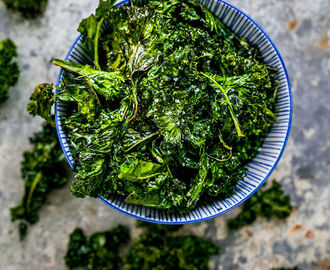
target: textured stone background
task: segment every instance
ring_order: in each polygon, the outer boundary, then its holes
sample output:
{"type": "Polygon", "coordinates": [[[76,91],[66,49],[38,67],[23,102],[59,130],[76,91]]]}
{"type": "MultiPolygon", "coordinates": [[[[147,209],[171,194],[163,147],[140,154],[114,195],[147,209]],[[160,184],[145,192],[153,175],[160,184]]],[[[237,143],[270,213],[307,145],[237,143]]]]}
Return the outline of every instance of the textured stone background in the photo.
{"type": "MultiPolygon", "coordinates": [[[[290,218],[284,221],[270,220],[262,220],[233,234],[228,233],[225,226],[226,220],[237,213],[237,209],[225,215],[209,221],[185,226],[184,230],[209,238],[221,246],[221,254],[212,261],[212,269],[269,269],[273,267],[298,265],[303,269],[322,269],[320,265],[330,265],[330,232],[329,228],[330,214],[330,178],[329,102],[330,54],[329,46],[330,30],[330,0],[231,0],[232,4],[237,5],[253,17],[269,34],[278,46],[287,65],[293,88],[294,113],[292,130],[286,151],[272,176],[280,180],[296,207],[290,218]]],[[[36,131],[40,130],[40,120],[31,118],[25,110],[29,95],[35,85],[42,82],[55,82],[59,70],[50,64],[51,57],[64,57],[68,49],[77,35],[76,29],[81,18],[90,14],[97,4],[97,0],[50,0],[45,16],[34,21],[23,20],[18,15],[9,13],[0,0],[0,40],[10,36],[18,45],[19,61],[22,72],[18,85],[10,91],[10,99],[0,108],[0,269],[65,269],[63,257],[65,253],[69,235],[76,226],[80,226],[88,233],[109,228],[120,223],[134,227],[135,220],[116,212],[97,200],[89,199],[82,200],[73,197],[67,188],[53,192],[40,214],[40,222],[32,226],[24,243],[19,242],[15,224],[11,224],[8,209],[19,202],[23,189],[20,173],[20,163],[23,151],[31,148],[27,139],[36,131]]],[[[133,230],[133,235],[139,233],[133,230]]]]}

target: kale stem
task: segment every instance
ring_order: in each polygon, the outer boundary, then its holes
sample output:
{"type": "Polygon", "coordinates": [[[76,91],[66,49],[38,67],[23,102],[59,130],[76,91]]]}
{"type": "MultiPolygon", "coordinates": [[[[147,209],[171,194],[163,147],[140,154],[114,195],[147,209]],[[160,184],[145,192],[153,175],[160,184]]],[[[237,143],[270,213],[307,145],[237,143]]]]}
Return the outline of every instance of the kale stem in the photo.
{"type": "Polygon", "coordinates": [[[128,105],[127,105],[123,114],[121,118],[121,121],[123,121],[126,115],[128,109],[128,105]]]}
{"type": "Polygon", "coordinates": [[[129,122],[133,120],[136,116],[138,108],[138,103],[136,95],[136,90],[134,82],[132,77],[130,77],[132,84],[132,90],[133,100],[135,105],[135,109],[133,114],[131,118],[127,121],[129,122]]]}
{"type": "Polygon", "coordinates": [[[36,187],[42,178],[42,173],[40,172],[38,172],[32,183],[27,199],[26,204],[26,211],[29,212],[30,212],[30,205],[33,193],[36,188],[36,187]]]}
{"type": "Polygon", "coordinates": [[[94,94],[99,105],[101,106],[101,105],[100,101],[96,92],[93,88],[90,82],[90,79],[87,77],[86,76],[88,84],[93,93],[94,94]]]}
{"type": "Polygon", "coordinates": [[[123,151],[126,152],[127,152],[134,148],[138,145],[144,141],[145,141],[153,137],[154,137],[154,136],[159,134],[159,131],[156,132],[142,139],[138,142],[127,149],[123,151]]]}
{"type": "Polygon", "coordinates": [[[98,22],[97,27],[97,28],[94,40],[94,57],[95,65],[98,70],[101,70],[99,63],[98,46],[100,31],[102,24],[104,20],[104,17],[98,22]]]}
{"type": "Polygon", "coordinates": [[[66,61],[58,59],[54,59],[53,62],[53,64],[62,68],[68,71],[73,72],[79,74],[80,74],[81,70],[81,65],[76,64],[66,61]]]}
{"type": "Polygon", "coordinates": [[[201,74],[213,82],[221,91],[225,98],[227,104],[235,126],[236,131],[239,137],[244,137],[244,135],[241,131],[237,117],[235,116],[233,108],[228,96],[224,88],[212,77],[202,72],[201,73],[201,74]]]}
{"type": "Polygon", "coordinates": [[[224,148],[228,149],[230,152],[229,156],[228,157],[224,159],[220,159],[210,155],[206,153],[207,156],[220,162],[226,161],[230,159],[232,156],[232,147],[228,146],[223,139],[220,130],[219,132],[219,138],[224,148]]]}

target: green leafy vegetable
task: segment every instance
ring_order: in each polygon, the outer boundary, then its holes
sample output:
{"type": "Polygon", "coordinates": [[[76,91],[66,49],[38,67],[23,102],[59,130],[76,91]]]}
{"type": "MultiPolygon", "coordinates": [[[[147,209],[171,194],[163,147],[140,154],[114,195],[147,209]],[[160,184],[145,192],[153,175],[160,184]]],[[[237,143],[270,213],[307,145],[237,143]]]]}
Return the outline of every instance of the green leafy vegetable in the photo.
{"type": "Polygon", "coordinates": [[[65,159],[57,139],[56,130],[47,124],[44,124],[41,132],[35,134],[33,138],[29,140],[34,146],[33,150],[24,152],[24,160],[22,161],[21,168],[22,176],[24,180],[24,194],[19,205],[11,208],[10,211],[12,221],[21,220],[19,227],[19,231],[21,240],[24,238],[27,232],[27,225],[32,224],[38,221],[38,212],[46,200],[48,194],[54,189],[60,188],[67,184],[66,169],[65,159]]]}
{"type": "Polygon", "coordinates": [[[73,233],[70,236],[67,253],[65,257],[65,261],[69,269],[79,268],[97,270],[115,270],[120,269],[123,263],[119,253],[120,249],[127,244],[130,239],[129,230],[120,224],[119,226],[108,231],[95,233],[90,236],[85,236],[83,231],[80,229],[75,229],[73,233]]]}
{"type": "Polygon", "coordinates": [[[173,234],[183,226],[172,226],[155,224],[138,221],[136,227],[144,229],[143,233],[136,238],[132,247],[124,254],[121,249],[129,242],[130,238],[129,232],[127,228],[121,225],[108,231],[95,233],[88,237],[84,233],[81,229],[75,229],[71,235],[65,260],[67,265],[70,269],[106,269],[147,270],[151,269],[168,270],[182,270],[180,269],[190,270],[209,269],[208,264],[210,257],[219,253],[219,248],[210,242],[194,235],[180,236],[173,234]]]}
{"type": "Polygon", "coordinates": [[[4,102],[8,97],[8,92],[9,88],[17,83],[19,76],[19,67],[17,63],[12,60],[17,56],[16,47],[13,41],[9,39],[5,39],[0,42],[0,104],[4,102]]]}
{"type": "Polygon", "coordinates": [[[284,194],[280,184],[274,180],[271,187],[264,191],[259,189],[249,200],[244,203],[242,211],[234,218],[229,220],[227,226],[232,230],[237,230],[247,225],[251,224],[255,221],[258,216],[263,217],[269,218],[274,216],[280,219],[285,219],[290,215],[292,211],[292,207],[290,203],[290,197],[284,194]]]}
{"type": "Polygon", "coordinates": [[[245,177],[247,163],[255,156],[276,118],[274,97],[276,86],[274,69],[265,65],[258,49],[235,35],[198,2],[188,0],[182,1],[135,0],[125,5],[113,8],[114,1],[100,1],[95,14],[82,21],[78,29],[82,36],[82,40],[92,61],[83,65],[76,64],[60,60],[54,60],[54,64],[64,69],[63,81],[56,99],[66,104],[68,109],[62,121],[74,159],[74,171],[76,180],[70,189],[75,196],[80,197],[101,195],[107,198],[115,194],[123,195],[128,203],[154,207],[185,214],[199,203],[210,202],[231,196],[238,181],[245,177]]]}
{"type": "Polygon", "coordinates": [[[54,99],[53,86],[49,84],[40,84],[35,88],[34,93],[30,96],[30,101],[27,106],[27,110],[30,114],[34,116],[38,115],[40,116],[50,124],[54,127],[55,125],[53,119],[54,117],[51,112],[52,105],[54,104],[54,99]]]}
{"type": "Polygon", "coordinates": [[[125,268],[131,270],[146,270],[150,269],[169,270],[178,270],[183,269],[188,270],[209,269],[208,264],[211,255],[219,255],[219,248],[210,242],[208,241],[193,235],[181,236],[174,236],[170,233],[178,230],[181,226],[154,225],[144,224],[139,221],[138,226],[148,228],[146,232],[135,239],[134,244],[125,258],[125,268]]]}
{"type": "Polygon", "coordinates": [[[29,19],[33,19],[39,16],[43,13],[46,8],[48,1],[49,0],[2,0],[6,5],[8,9],[20,12],[22,16],[29,19]]]}

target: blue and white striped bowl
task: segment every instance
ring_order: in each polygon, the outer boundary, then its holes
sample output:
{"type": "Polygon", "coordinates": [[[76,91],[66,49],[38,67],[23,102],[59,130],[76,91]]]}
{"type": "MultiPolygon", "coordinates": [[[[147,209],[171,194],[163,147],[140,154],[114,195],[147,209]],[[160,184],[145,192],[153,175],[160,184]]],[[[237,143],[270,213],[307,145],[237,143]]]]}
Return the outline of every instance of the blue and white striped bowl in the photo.
{"type": "MultiPolygon", "coordinates": [[[[143,220],[151,222],[167,224],[181,224],[201,221],[212,218],[227,212],[239,205],[257,191],[268,178],[276,166],[283,152],[287,142],[291,125],[292,109],[292,104],[290,84],[285,65],[277,49],[271,39],[255,21],[237,8],[223,1],[217,0],[201,0],[199,1],[218,17],[220,18],[223,23],[239,36],[246,38],[249,42],[258,46],[262,54],[267,65],[276,67],[279,71],[277,77],[281,85],[277,93],[278,117],[279,121],[274,123],[273,127],[261,148],[258,154],[248,165],[248,169],[247,176],[238,183],[235,194],[229,198],[206,205],[200,206],[184,216],[180,216],[152,208],[128,204],[119,196],[114,196],[108,199],[100,197],[103,202],[115,209],[127,215],[143,220]]],[[[67,139],[62,127],[61,118],[65,110],[64,104],[56,103],[55,108],[56,127],[61,145],[69,164],[72,168],[73,160],[67,139]]],[[[85,64],[90,62],[90,58],[86,52],[79,36],[74,43],[66,56],[66,60],[77,63],[85,64]]],[[[58,79],[58,85],[61,85],[62,75],[62,69],[58,79]]],[[[125,0],[118,3],[119,6],[129,0],[125,0]]]]}

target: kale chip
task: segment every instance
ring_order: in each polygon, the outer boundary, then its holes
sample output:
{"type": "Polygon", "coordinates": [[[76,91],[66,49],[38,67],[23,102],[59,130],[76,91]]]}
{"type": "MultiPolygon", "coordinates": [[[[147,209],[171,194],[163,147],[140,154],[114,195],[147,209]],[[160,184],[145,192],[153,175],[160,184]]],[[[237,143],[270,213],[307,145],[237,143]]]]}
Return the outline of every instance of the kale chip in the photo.
{"type": "Polygon", "coordinates": [[[130,239],[129,230],[120,224],[119,226],[108,231],[95,233],[90,236],[85,236],[83,231],[78,228],[71,234],[67,252],[65,257],[65,261],[70,270],[79,267],[79,268],[95,270],[117,270],[122,266],[123,262],[119,254],[120,249],[127,244],[130,239]]]}
{"type": "Polygon", "coordinates": [[[39,115],[51,125],[55,127],[54,119],[54,115],[51,113],[52,105],[53,107],[55,97],[53,91],[53,85],[49,84],[41,84],[36,87],[34,91],[30,97],[30,101],[27,105],[27,111],[33,116],[39,115]]]}
{"type": "Polygon", "coordinates": [[[173,236],[173,232],[181,228],[180,226],[154,225],[139,222],[138,226],[148,229],[144,233],[134,240],[134,244],[125,258],[125,268],[131,270],[147,270],[151,269],[160,270],[199,270],[209,269],[208,265],[211,255],[219,255],[219,247],[208,241],[199,237],[192,235],[181,235],[173,236]]]}
{"type": "Polygon", "coordinates": [[[268,218],[272,217],[276,217],[280,219],[285,219],[290,215],[292,211],[292,207],[290,201],[290,197],[284,194],[284,192],[281,187],[281,184],[274,179],[271,187],[265,190],[259,190],[249,199],[243,204],[243,208],[241,212],[233,219],[229,219],[227,225],[230,230],[237,230],[247,225],[251,224],[255,221],[258,216],[268,218]]]}
{"type": "Polygon", "coordinates": [[[27,232],[27,224],[33,224],[39,220],[38,212],[45,202],[48,194],[54,189],[60,188],[66,185],[68,181],[67,175],[66,162],[58,141],[57,138],[56,130],[46,123],[42,126],[42,131],[35,134],[30,140],[31,144],[33,144],[33,150],[24,152],[23,156],[24,158],[21,164],[21,171],[24,182],[24,194],[19,205],[11,208],[10,211],[12,221],[21,220],[19,227],[19,231],[21,240],[24,238],[27,232]]]}
{"type": "Polygon", "coordinates": [[[8,9],[20,12],[22,16],[28,19],[33,19],[39,16],[43,13],[46,8],[48,1],[49,0],[2,0],[6,5],[8,9]]]}
{"type": "Polygon", "coordinates": [[[9,88],[17,83],[19,76],[19,68],[18,63],[13,61],[13,58],[17,57],[16,45],[9,39],[5,39],[0,42],[0,104],[4,102],[8,97],[8,92],[9,88]]]}
{"type": "Polygon", "coordinates": [[[67,265],[70,269],[91,269],[95,270],[100,269],[109,270],[113,269],[142,270],[156,269],[163,270],[182,270],[180,269],[190,270],[209,269],[208,264],[210,257],[219,253],[219,248],[208,241],[193,235],[184,236],[172,235],[183,226],[171,226],[154,224],[138,221],[136,226],[143,229],[143,233],[137,237],[128,252],[123,252],[123,248],[130,240],[130,235],[128,229],[121,225],[108,231],[95,233],[90,236],[85,236],[83,231],[77,227],[71,235],[65,260],[67,265]]]}

